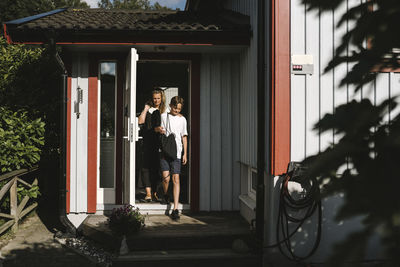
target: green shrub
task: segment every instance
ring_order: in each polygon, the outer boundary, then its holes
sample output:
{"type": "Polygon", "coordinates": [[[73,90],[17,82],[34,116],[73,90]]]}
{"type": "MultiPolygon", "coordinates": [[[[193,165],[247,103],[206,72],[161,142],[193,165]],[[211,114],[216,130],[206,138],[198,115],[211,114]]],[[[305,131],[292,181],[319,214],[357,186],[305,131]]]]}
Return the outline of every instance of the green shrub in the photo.
{"type": "Polygon", "coordinates": [[[38,163],[40,159],[41,148],[44,146],[44,140],[45,124],[40,118],[31,120],[26,111],[20,110],[15,112],[5,107],[0,107],[0,174],[23,168],[28,168],[38,163]]]}
{"type": "Polygon", "coordinates": [[[119,235],[126,235],[138,232],[141,229],[145,226],[145,216],[140,213],[138,208],[135,209],[132,205],[125,205],[119,208],[114,208],[111,215],[108,220],[109,226],[111,230],[115,233],[119,235]]]}

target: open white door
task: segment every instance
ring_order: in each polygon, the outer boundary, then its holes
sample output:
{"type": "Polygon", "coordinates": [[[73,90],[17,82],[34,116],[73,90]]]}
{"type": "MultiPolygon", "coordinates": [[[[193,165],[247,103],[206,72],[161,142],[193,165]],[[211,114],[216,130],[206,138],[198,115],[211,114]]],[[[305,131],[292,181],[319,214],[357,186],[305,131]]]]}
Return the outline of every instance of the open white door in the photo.
{"type": "Polygon", "coordinates": [[[123,199],[124,203],[134,205],[135,203],[135,145],[138,138],[138,128],[136,114],[136,79],[138,55],[135,48],[132,47],[126,62],[126,77],[124,95],[124,142],[123,140],[124,148],[124,168],[123,191],[123,199]]]}

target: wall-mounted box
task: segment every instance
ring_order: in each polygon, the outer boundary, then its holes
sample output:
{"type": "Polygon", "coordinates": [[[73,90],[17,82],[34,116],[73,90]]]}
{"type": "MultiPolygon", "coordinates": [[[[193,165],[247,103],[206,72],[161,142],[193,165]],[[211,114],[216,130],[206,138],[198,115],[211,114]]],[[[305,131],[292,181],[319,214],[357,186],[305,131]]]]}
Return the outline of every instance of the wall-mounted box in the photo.
{"type": "Polygon", "coordinates": [[[313,73],[313,56],[311,55],[292,55],[291,58],[291,73],[297,75],[305,75],[307,74],[312,75],[313,73]]]}

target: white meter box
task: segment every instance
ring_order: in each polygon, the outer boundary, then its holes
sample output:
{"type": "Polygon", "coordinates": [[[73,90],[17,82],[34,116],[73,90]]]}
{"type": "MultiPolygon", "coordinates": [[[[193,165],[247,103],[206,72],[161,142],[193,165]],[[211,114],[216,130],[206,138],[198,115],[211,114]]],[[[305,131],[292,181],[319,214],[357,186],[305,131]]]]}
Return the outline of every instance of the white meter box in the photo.
{"type": "Polygon", "coordinates": [[[307,74],[312,75],[313,73],[313,56],[311,55],[292,55],[291,58],[291,73],[297,75],[305,75],[307,74]]]}

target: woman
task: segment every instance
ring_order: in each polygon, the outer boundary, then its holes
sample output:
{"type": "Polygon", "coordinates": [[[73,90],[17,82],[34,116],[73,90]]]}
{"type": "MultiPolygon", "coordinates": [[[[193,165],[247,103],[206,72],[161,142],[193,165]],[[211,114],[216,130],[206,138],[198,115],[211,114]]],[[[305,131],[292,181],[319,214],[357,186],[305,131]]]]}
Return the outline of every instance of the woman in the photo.
{"type": "Polygon", "coordinates": [[[152,198],[152,190],[156,193],[156,187],[159,181],[159,139],[158,134],[154,130],[155,127],[159,127],[161,122],[161,114],[166,111],[165,96],[162,90],[157,89],[153,91],[151,100],[146,103],[143,110],[138,118],[138,124],[144,124],[142,129],[143,135],[144,160],[142,172],[142,181],[146,191],[145,202],[151,202],[152,198]]]}

